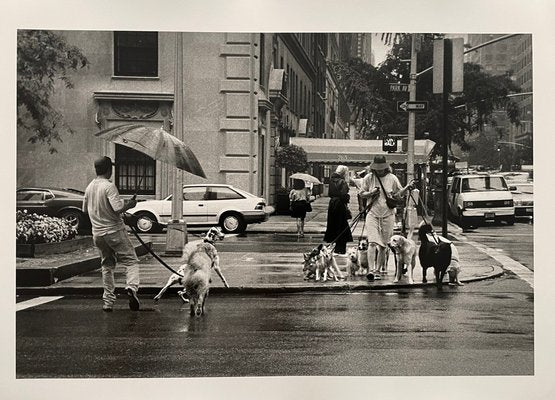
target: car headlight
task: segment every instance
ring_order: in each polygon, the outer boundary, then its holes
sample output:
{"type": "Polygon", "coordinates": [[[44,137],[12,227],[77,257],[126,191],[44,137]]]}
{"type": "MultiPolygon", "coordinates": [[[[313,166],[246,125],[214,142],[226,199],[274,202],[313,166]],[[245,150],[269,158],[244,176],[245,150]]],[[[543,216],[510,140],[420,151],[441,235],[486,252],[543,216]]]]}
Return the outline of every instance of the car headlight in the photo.
{"type": "Polygon", "coordinates": [[[467,208],[472,208],[474,205],[472,201],[464,201],[463,203],[463,207],[466,209],[467,208]]]}
{"type": "Polygon", "coordinates": [[[255,210],[264,210],[265,206],[265,203],[258,203],[255,208],[255,210]]]}
{"type": "Polygon", "coordinates": [[[506,200],[502,203],[506,206],[513,206],[513,201],[512,199],[510,200],[506,200]]]}

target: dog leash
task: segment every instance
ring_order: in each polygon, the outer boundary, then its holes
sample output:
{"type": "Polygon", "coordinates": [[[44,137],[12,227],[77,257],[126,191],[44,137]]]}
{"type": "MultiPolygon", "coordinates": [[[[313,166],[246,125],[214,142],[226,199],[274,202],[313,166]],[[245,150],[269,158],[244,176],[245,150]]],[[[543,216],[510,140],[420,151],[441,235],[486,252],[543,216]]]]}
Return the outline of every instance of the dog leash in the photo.
{"type": "Polygon", "coordinates": [[[157,260],[166,268],[175,274],[181,277],[183,277],[183,275],[179,273],[172,268],[167,264],[155,253],[146,244],[140,237],[136,231],[133,226],[129,226],[134,235],[147,251],[157,260]]]}

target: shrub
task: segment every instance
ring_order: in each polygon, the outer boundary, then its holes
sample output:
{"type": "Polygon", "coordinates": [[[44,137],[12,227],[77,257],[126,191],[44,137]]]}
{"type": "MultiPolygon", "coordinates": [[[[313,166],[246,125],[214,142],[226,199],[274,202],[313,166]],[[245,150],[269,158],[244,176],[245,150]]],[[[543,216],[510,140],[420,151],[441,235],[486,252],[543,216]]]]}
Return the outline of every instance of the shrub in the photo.
{"type": "Polygon", "coordinates": [[[286,168],[290,173],[304,172],[308,168],[307,155],[306,151],[301,147],[294,145],[288,144],[290,145],[281,146],[276,149],[276,163],[278,167],[282,168],[286,168]]]}
{"type": "Polygon", "coordinates": [[[27,209],[22,211],[17,211],[16,222],[16,243],[21,244],[34,244],[59,242],[76,237],[77,231],[68,221],[62,218],[52,217],[41,215],[27,213],[27,209]]]}

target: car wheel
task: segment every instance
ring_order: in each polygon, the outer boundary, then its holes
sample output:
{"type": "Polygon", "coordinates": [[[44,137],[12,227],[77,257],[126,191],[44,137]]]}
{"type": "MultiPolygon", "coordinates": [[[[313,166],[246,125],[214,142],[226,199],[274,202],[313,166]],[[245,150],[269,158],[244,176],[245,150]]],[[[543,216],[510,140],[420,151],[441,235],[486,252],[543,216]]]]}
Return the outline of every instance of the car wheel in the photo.
{"type": "Polygon", "coordinates": [[[140,212],[134,215],[138,218],[136,219],[135,227],[139,232],[144,233],[149,233],[153,232],[157,229],[158,225],[155,216],[150,213],[144,212],[140,212]]]}
{"type": "Polygon", "coordinates": [[[459,226],[463,229],[467,229],[470,228],[470,224],[468,218],[466,218],[462,215],[462,211],[460,209],[458,212],[458,222],[459,226]]]}
{"type": "Polygon", "coordinates": [[[227,213],[222,216],[220,220],[220,224],[225,233],[240,233],[245,231],[246,225],[243,218],[240,214],[236,213],[227,213]]]}
{"type": "Polygon", "coordinates": [[[74,210],[65,210],[59,215],[63,218],[68,221],[71,225],[73,227],[78,230],[82,228],[83,222],[83,215],[80,211],[74,210]]]}

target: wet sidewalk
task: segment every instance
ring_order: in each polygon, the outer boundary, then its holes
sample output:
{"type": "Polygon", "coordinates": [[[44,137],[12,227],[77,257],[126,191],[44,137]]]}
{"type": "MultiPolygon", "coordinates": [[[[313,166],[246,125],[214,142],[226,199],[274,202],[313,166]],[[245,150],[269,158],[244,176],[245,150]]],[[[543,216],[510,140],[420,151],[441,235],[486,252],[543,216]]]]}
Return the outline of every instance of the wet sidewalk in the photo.
{"type": "MultiPolygon", "coordinates": [[[[393,284],[394,258],[390,256],[388,264],[388,273],[380,276],[381,280],[369,281],[363,276],[348,277],[346,280],[321,282],[309,281],[304,280],[302,271],[303,251],[308,251],[322,242],[326,226],[328,198],[322,197],[313,202],[313,211],[307,215],[304,238],[296,238],[296,220],[287,215],[283,216],[274,215],[266,222],[249,226],[246,237],[230,235],[222,242],[216,243],[221,259],[221,268],[230,285],[229,289],[224,288],[217,275],[213,273],[212,292],[231,292],[240,293],[273,291],[277,292],[323,290],[365,290],[390,289],[422,286],[422,272],[417,259],[417,265],[414,271],[414,284],[410,285],[406,276],[399,282],[393,284]]],[[[98,260],[98,266],[76,275],[47,286],[40,287],[30,284],[18,285],[17,294],[71,294],[102,293],[102,283],[98,260]]],[[[466,282],[497,277],[503,274],[502,266],[492,258],[466,242],[454,240],[462,260],[461,281],[466,282]]],[[[143,296],[153,296],[164,286],[171,272],[164,267],[150,255],[142,256],[140,261],[141,283],[141,292],[143,296]]],[[[168,265],[175,269],[179,267],[181,260],[177,257],[163,257],[165,238],[159,236],[153,246],[156,253],[161,256],[168,265]]],[[[94,256],[90,250],[73,256],[71,260],[61,257],[67,270],[67,264],[80,262],[85,258],[90,265],[94,256]]],[[[119,266],[116,270],[116,282],[123,286],[125,279],[125,270],[119,266]]],[[[347,257],[338,256],[336,260],[342,272],[346,275],[347,257]]],[[[360,222],[353,232],[353,238],[357,241],[362,232],[364,223],[360,222]]],[[[434,285],[433,269],[428,269],[428,285],[434,285]]],[[[357,211],[356,196],[349,206],[355,216],[357,211]]],[[[461,232],[460,228],[450,225],[449,231],[461,232]]],[[[45,264],[45,268],[55,268],[51,261],[45,264]]],[[[174,293],[178,288],[172,288],[167,294],[174,293]]],[[[191,235],[189,239],[197,239],[191,235]]],[[[42,269],[38,266],[37,273],[42,269]]]]}
{"type": "MultiPolygon", "coordinates": [[[[394,259],[391,255],[388,264],[388,273],[381,275],[381,279],[372,282],[361,276],[349,277],[345,280],[336,282],[332,280],[324,282],[307,281],[303,279],[302,266],[303,259],[302,252],[268,251],[260,252],[248,251],[249,245],[240,245],[240,238],[236,238],[239,243],[229,246],[218,243],[222,271],[230,286],[229,290],[225,288],[215,273],[212,277],[212,292],[240,293],[318,291],[335,290],[371,290],[404,288],[422,286],[422,271],[418,262],[414,272],[414,284],[410,285],[406,275],[397,283],[393,283],[394,259]]],[[[100,294],[102,290],[101,270],[97,269],[58,282],[46,287],[18,287],[17,294],[63,295],[76,294],[100,294]]],[[[463,242],[455,242],[463,262],[460,278],[462,282],[469,282],[497,277],[503,274],[502,266],[493,259],[478,251],[472,246],[463,242]]],[[[141,281],[141,296],[152,297],[164,286],[171,273],[151,256],[141,257],[140,265],[141,281]]],[[[321,235],[309,235],[302,247],[309,249],[317,244],[321,239],[321,235]]],[[[116,267],[116,281],[122,289],[126,278],[124,267],[116,267]]],[[[177,269],[181,263],[179,257],[161,257],[172,268],[177,269]]],[[[346,275],[347,257],[338,256],[336,259],[342,273],[346,275]]],[[[434,285],[433,270],[428,268],[428,285],[434,285]]],[[[179,288],[175,287],[168,291],[168,296],[174,294],[179,288]]],[[[290,236],[288,240],[296,240],[290,236]]]]}

